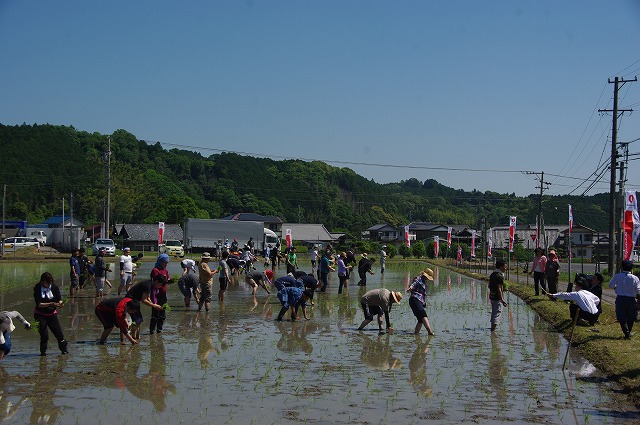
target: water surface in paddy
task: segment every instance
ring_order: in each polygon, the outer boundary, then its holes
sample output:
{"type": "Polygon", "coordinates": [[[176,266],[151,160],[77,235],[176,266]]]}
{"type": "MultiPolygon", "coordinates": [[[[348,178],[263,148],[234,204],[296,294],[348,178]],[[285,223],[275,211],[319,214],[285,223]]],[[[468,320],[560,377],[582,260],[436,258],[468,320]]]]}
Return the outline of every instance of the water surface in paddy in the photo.
{"type": "MultiPolygon", "coordinates": [[[[169,287],[170,310],[163,334],[148,335],[149,308],[144,308],[143,334],[139,346],[121,346],[115,331],[106,346],[95,345],[102,328],[93,312],[96,302],[88,288],[59,311],[71,355],[62,357],[50,340],[49,357],[38,357],[38,333],[15,329],[11,354],[0,364],[0,413],[3,421],[14,423],[102,423],[106,424],[205,423],[302,423],[435,423],[601,423],[610,424],[638,422],[636,411],[586,361],[571,353],[566,374],[561,371],[567,342],[515,296],[508,294],[509,305],[495,335],[490,334],[486,284],[441,268],[429,292],[427,309],[436,337],[411,334],[416,322],[405,299],[390,312],[395,333],[379,335],[374,322],[363,333],[356,330],[363,318],[358,298],[366,291],[352,282],[346,294],[337,295],[337,275],[331,274],[328,294],[316,294],[310,320],[274,322],[280,307],[277,298],[259,289],[256,299],[241,279],[230,286],[223,306],[214,301],[210,314],[185,311],[177,285],[169,287]]],[[[50,270],[68,293],[68,265],[60,263],[37,265],[1,263],[0,280],[12,288],[24,280],[21,288],[1,292],[0,309],[19,310],[30,321],[33,304],[31,289],[41,271],[50,270]]],[[[384,275],[369,275],[367,289],[382,287],[402,291],[424,264],[390,265],[384,275]]],[[[182,270],[172,261],[169,274],[176,275],[182,270]]],[[[148,276],[151,264],[144,264],[139,276],[148,276]]]]}

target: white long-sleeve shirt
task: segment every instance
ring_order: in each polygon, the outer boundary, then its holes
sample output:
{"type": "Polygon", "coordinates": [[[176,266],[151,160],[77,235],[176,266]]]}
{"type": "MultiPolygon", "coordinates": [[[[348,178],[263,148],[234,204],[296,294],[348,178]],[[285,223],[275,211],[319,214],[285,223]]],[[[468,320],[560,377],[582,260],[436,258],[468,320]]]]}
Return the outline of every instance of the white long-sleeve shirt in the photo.
{"type": "Polygon", "coordinates": [[[600,302],[600,299],[594,294],[586,290],[580,290],[576,292],[563,292],[554,294],[550,294],[555,298],[571,301],[575,302],[578,307],[582,310],[594,314],[598,312],[597,306],[600,302]]]}

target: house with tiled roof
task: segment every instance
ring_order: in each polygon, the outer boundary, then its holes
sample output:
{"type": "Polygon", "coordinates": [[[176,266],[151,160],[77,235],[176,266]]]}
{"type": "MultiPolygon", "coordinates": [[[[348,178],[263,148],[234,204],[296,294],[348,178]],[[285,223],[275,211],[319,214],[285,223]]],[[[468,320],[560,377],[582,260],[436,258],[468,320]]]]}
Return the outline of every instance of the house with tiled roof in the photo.
{"type": "Polygon", "coordinates": [[[336,240],[323,224],[313,224],[291,223],[282,223],[282,239],[285,240],[287,229],[291,230],[292,240],[295,241],[302,242],[309,247],[311,247],[316,244],[323,246],[326,246],[326,244],[335,242],[336,240]]]}
{"type": "MultiPolygon", "coordinates": [[[[158,223],[152,224],[115,224],[116,235],[115,239],[116,243],[119,247],[129,247],[135,251],[157,251],[158,247],[158,223]]],[[[182,227],[178,224],[165,224],[163,236],[163,240],[183,240],[184,234],[182,227]]]]}

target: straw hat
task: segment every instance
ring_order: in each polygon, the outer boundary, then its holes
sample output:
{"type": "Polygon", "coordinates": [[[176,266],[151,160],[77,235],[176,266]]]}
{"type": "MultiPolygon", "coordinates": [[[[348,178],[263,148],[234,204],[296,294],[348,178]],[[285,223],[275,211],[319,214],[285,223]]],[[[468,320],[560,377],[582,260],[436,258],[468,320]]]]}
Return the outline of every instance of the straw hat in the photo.
{"type": "Polygon", "coordinates": [[[362,257],[364,258],[368,258],[368,254],[365,252],[366,253],[362,253],[362,257]]]}
{"type": "Polygon", "coordinates": [[[434,274],[433,270],[429,268],[425,268],[423,272],[422,270],[421,276],[423,276],[428,280],[433,280],[434,274]]]}
{"type": "Polygon", "coordinates": [[[400,303],[403,297],[403,295],[401,292],[397,292],[397,291],[395,292],[391,292],[391,296],[392,296],[395,302],[396,303],[400,303]]]}
{"type": "Polygon", "coordinates": [[[211,257],[210,253],[209,252],[205,252],[203,253],[201,258],[204,259],[210,259],[211,257]]]}

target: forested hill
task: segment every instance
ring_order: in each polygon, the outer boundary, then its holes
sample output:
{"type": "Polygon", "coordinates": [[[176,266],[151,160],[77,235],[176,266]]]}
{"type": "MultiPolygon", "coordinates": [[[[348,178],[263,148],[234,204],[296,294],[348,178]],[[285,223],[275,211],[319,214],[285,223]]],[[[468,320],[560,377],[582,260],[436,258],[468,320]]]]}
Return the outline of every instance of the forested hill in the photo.
{"type": "MultiPolygon", "coordinates": [[[[476,226],[484,216],[489,226],[506,224],[509,215],[517,215],[519,224],[534,223],[538,207],[538,196],[518,197],[513,194],[457,190],[441,185],[435,172],[424,172],[424,180],[412,179],[390,184],[379,184],[358,175],[348,168],[337,168],[320,161],[276,160],[225,153],[205,157],[198,153],[176,149],[166,150],[158,143],[149,145],[123,129],[111,134],[111,218],[114,223],[151,223],[159,221],[181,223],[187,218],[218,218],[239,212],[250,212],[278,216],[286,222],[323,223],[331,231],[344,231],[353,235],[377,223],[388,222],[395,225],[418,221],[476,226]]],[[[38,223],[52,215],[61,215],[63,197],[67,207],[72,193],[74,215],[88,224],[102,221],[106,195],[106,165],[102,155],[107,149],[107,135],[79,131],[72,127],[49,125],[4,126],[0,124],[0,183],[6,184],[6,218],[38,223]]],[[[587,197],[544,197],[545,223],[567,223],[567,204],[572,204],[577,223],[601,231],[607,228],[608,194],[600,194],[587,197]]]]}

